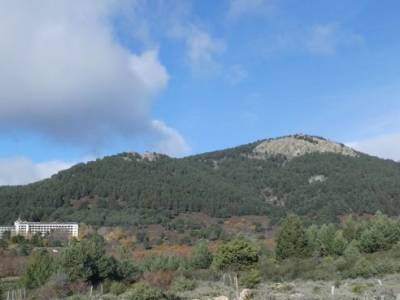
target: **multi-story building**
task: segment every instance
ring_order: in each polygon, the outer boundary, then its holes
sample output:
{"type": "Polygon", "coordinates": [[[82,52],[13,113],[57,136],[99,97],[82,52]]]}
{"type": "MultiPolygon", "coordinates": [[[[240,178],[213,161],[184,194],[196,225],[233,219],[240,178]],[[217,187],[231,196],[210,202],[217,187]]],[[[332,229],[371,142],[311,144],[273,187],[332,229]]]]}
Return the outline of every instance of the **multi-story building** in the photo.
{"type": "Polygon", "coordinates": [[[26,236],[33,235],[38,233],[42,235],[53,232],[61,232],[65,233],[70,236],[74,237],[78,237],[79,229],[79,223],[62,223],[50,222],[46,223],[40,222],[30,222],[22,221],[19,219],[14,222],[14,226],[0,226],[0,238],[4,232],[9,231],[15,235],[19,235],[26,236]]]}

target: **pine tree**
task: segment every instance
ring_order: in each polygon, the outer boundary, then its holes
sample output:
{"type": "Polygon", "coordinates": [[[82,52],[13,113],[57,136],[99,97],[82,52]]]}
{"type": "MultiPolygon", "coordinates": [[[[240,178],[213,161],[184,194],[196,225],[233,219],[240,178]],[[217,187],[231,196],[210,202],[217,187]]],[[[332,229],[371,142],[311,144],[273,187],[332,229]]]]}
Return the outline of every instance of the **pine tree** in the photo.
{"type": "Polygon", "coordinates": [[[305,230],[303,223],[299,217],[293,215],[290,216],[283,222],[281,230],[278,235],[277,240],[276,255],[278,259],[284,259],[292,257],[303,257],[307,255],[307,242],[305,230]]]}

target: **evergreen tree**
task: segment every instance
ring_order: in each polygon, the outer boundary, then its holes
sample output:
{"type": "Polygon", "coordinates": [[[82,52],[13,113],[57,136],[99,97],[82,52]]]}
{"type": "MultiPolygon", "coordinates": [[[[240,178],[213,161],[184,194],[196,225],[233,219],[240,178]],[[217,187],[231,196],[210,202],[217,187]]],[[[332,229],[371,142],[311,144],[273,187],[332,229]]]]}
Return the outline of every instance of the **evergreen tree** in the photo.
{"type": "Polygon", "coordinates": [[[257,263],[259,259],[258,248],[250,242],[246,240],[242,239],[236,239],[231,241],[220,246],[217,252],[214,257],[213,264],[214,268],[219,270],[234,271],[239,271],[247,268],[257,263]]]}
{"type": "Polygon", "coordinates": [[[210,266],[213,260],[213,256],[211,252],[209,251],[208,247],[208,243],[205,241],[200,241],[194,248],[191,260],[191,264],[194,268],[199,269],[208,269],[210,266]]]}
{"type": "Polygon", "coordinates": [[[338,230],[335,234],[333,241],[333,248],[334,254],[338,255],[339,256],[343,255],[348,243],[346,239],[344,237],[343,232],[342,230],[338,230]]]}
{"type": "Polygon", "coordinates": [[[320,244],[320,252],[322,256],[333,255],[335,251],[333,246],[335,234],[336,230],[335,231],[335,226],[332,224],[323,224],[320,228],[318,233],[318,237],[320,244]]]}
{"type": "Polygon", "coordinates": [[[24,286],[28,288],[35,288],[40,286],[44,284],[48,280],[55,270],[54,259],[49,255],[47,251],[39,251],[34,254],[31,259],[27,269],[22,279],[24,286]]]}
{"type": "Polygon", "coordinates": [[[304,257],[307,253],[307,242],[306,233],[302,220],[297,216],[291,215],[283,222],[282,227],[278,235],[277,240],[276,255],[278,259],[284,259],[292,257],[304,257]]]}

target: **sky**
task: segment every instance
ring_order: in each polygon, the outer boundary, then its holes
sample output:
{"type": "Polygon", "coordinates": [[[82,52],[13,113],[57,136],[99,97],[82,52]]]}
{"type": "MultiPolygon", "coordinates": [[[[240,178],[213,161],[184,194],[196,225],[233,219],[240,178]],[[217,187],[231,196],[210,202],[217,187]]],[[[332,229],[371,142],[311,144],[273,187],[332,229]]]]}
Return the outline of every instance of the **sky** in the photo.
{"type": "Polygon", "coordinates": [[[24,184],[45,178],[74,164],[121,152],[155,151],[178,157],[235,146],[261,139],[299,133],[315,135],[345,143],[361,151],[387,159],[400,160],[400,17],[400,2],[395,0],[310,0],[304,1],[284,0],[62,0],[0,0],[0,185],[24,184]]]}

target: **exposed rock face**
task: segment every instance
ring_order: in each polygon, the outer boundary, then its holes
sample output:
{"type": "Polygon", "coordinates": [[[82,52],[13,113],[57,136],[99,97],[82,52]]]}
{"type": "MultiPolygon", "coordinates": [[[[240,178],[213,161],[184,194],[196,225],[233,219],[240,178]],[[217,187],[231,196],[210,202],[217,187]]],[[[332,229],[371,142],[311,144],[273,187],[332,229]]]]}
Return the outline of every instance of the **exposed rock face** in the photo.
{"type": "Polygon", "coordinates": [[[308,181],[309,181],[309,184],[320,183],[322,183],[326,181],[327,179],[328,178],[324,175],[316,175],[311,177],[310,177],[308,181]]]}
{"type": "Polygon", "coordinates": [[[142,161],[146,160],[152,162],[164,157],[168,157],[167,155],[154,152],[145,152],[142,154],[135,152],[130,152],[125,156],[122,158],[127,161],[131,161],[135,160],[138,161],[142,161]]]}
{"type": "Polygon", "coordinates": [[[141,155],[143,159],[145,159],[149,161],[153,161],[157,160],[163,156],[166,156],[155,152],[146,152],[141,155]]]}
{"type": "Polygon", "coordinates": [[[253,150],[253,154],[249,157],[257,159],[263,159],[267,156],[284,156],[289,160],[306,154],[315,153],[334,153],[354,157],[358,156],[357,152],[350,148],[350,147],[327,140],[321,138],[303,135],[296,135],[275,139],[267,140],[260,143],[253,150]]]}

